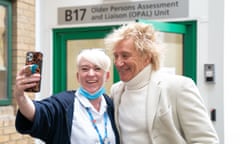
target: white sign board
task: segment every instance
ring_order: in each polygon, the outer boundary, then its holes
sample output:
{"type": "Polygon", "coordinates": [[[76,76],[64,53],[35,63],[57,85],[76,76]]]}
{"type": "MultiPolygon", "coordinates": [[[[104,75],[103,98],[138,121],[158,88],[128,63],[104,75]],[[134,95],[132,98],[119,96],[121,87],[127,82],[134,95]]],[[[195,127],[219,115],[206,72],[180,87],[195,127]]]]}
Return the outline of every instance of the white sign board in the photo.
{"type": "Polygon", "coordinates": [[[129,21],[139,19],[151,19],[172,18],[176,18],[187,17],[189,12],[189,5],[188,0],[155,0],[153,1],[145,1],[131,2],[119,3],[115,3],[96,5],[79,6],[73,7],[66,7],[58,8],[58,24],[61,25],[70,24],[93,23],[107,22],[120,21],[129,21]]]}

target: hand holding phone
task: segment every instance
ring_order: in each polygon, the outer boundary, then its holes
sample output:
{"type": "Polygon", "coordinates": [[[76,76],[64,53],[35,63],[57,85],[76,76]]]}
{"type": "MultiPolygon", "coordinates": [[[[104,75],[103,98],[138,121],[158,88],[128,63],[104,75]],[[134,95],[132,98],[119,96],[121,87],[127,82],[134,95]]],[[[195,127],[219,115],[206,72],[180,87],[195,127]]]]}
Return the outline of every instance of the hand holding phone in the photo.
{"type": "MultiPolygon", "coordinates": [[[[30,76],[35,73],[37,73],[41,74],[42,68],[42,64],[43,54],[41,52],[33,51],[29,51],[31,52],[27,52],[26,57],[26,61],[25,65],[29,66],[25,69],[25,74],[26,76],[30,76]]],[[[27,92],[38,92],[40,91],[41,83],[41,78],[39,82],[37,82],[37,85],[33,87],[26,89],[24,90],[27,92]]]]}

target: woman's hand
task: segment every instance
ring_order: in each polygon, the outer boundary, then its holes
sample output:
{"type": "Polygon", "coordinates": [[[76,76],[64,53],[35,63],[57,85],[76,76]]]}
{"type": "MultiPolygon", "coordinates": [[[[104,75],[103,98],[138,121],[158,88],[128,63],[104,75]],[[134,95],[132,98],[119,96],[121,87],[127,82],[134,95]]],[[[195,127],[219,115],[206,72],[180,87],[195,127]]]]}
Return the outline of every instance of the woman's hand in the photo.
{"type": "Polygon", "coordinates": [[[40,74],[29,74],[29,72],[28,71],[31,66],[31,65],[27,66],[24,66],[17,74],[16,78],[16,82],[14,91],[14,95],[16,98],[17,104],[19,105],[19,109],[20,111],[27,119],[32,120],[33,120],[35,113],[35,107],[32,101],[29,97],[24,95],[24,90],[28,88],[34,87],[40,79],[40,74]]]}

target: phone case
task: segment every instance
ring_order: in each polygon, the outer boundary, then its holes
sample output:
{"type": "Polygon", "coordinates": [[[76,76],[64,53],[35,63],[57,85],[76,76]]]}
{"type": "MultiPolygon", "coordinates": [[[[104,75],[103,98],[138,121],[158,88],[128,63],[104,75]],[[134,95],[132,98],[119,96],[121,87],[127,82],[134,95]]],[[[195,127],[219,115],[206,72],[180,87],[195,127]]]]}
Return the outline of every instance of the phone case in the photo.
{"type": "MultiPolygon", "coordinates": [[[[43,55],[41,52],[34,51],[28,52],[27,51],[26,57],[26,61],[25,65],[32,65],[26,69],[25,68],[25,73],[28,77],[29,76],[32,74],[37,73],[41,74],[42,69],[42,65],[43,55]]],[[[38,92],[40,91],[41,83],[41,78],[40,80],[37,84],[37,85],[31,88],[25,89],[26,92],[38,92]]]]}

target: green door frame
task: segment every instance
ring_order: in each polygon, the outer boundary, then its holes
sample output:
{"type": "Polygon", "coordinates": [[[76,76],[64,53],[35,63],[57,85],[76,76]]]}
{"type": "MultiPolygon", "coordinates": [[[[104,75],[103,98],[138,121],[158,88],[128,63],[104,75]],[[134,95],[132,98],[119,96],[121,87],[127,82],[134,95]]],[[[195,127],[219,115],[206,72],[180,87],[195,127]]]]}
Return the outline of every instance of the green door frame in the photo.
{"type": "Polygon", "coordinates": [[[152,24],[156,30],[158,30],[162,32],[175,33],[179,34],[183,34],[183,75],[192,78],[197,84],[196,76],[197,78],[197,65],[196,67],[197,61],[197,32],[197,25],[196,21],[176,22],[160,22],[151,20],[147,20],[139,19],[140,20],[136,20],[139,22],[152,24]]]}
{"type": "Polygon", "coordinates": [[[53,93],[56,93],[61,91],[66,90],[66,75],[66,59],[67,59],[66,55],[67,41],[69,40],[88,39],[94,39],[103,38],[111,31],[115,28],[120,27],[118,26],[101,26],[97,27],[74,28],[53,29],[53,93]]]}
{"type": "MultiPolygon", "coordinates": [[[[59,28],[53,29],[53,93],[56,93],[61,91],[66,90],[66,59],[67,59],[66,55],[67,41],[69,40],[88,39],[92,39],[103,38],[110,32],[114,29],[119,27],[121,25],[114,25],[110,26],[104,26],[92,27],[70,28],[59,28]]],[[[196,22],[194,21],[190,21],[186,22],[175,22],[175,24],[180,24],[186,27],[186,32],[184,35],[184,47],[183,58],[184,56],[183,63],[183,75],[190,77],[196,82],[196,22]]],[[[116,70],[114,70],[114,82],[119,80],[116,70]]]]}

